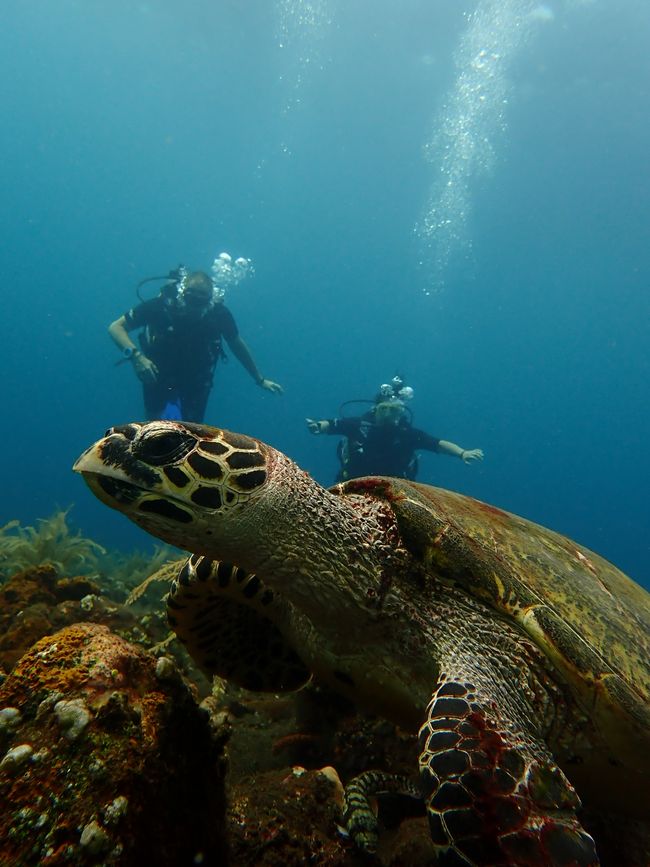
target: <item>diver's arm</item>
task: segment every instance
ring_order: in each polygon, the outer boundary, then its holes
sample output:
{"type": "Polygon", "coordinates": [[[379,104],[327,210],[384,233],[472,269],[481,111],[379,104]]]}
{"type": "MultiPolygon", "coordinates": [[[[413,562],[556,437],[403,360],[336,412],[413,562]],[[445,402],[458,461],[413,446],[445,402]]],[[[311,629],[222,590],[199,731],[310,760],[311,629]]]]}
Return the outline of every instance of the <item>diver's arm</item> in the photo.
{"type": "Polygon", "coordinates": [[[109,325],[108,330],[111,337],[120,350],[130,349],[134,353],[138,352],[137,347],[130,338],[126,326],[126,317],[123,315],[109,325]]]}
{"type": "Polygon", "coordinates": [[[483,451],[480,449],[475,449],[467,450],[450,441],[440,440],[438,444],[438,449],[439,453],[447,454],[452,457],[457,457],[467,464],[477,461],[483,460],[483,451]]]}
{"type": "Polygon", "coordinates": [[[274,393],[282,393],[284,389],[278,384],[271,380],[264,378],[259,371],[250,351],[246,344],[240,336],[236,335],[236,337],[226,338],[229,347],[239,362],[259,386],[274,393]]]}
{"type": "Polygon", "coordinates": [[[129,336],[126,323],[126,316],[122,316],[110,324],[108,330],[111,337],[120,350],[123,352],[130,350],[129,358],[132,362],[134,370],[139,379],[144,382],[151,382],[157,378],[158,370],[154,362],[146,356],[138,349],[129,336]]]}
{"type": "Polygon", "coordinates": [[[319,419],[305,418],[309,432],[313,434],[323,434],[336,435],[350,437],[358,435],[361,419],[357,417],[331,418],[329,419],[319,419]]]}

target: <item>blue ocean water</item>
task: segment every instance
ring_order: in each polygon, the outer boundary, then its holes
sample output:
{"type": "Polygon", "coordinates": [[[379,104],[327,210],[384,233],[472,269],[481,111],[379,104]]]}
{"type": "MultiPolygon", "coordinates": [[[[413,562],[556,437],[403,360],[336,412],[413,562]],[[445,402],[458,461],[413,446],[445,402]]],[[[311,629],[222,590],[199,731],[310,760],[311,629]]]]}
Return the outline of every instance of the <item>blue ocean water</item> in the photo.
{"type": "Polygon", "coordinates": [[[644,1],[530,0],[357,0],[222,0],[149,0],[7,0],[0,15],[0,88],[3,110],[0,162],[2,176],[3,420],[1,523],[16,517],[25,525],[74,502],[70,523],[108,547],[148,547],[148,537],[100,504],[70,470],[75,457],[110,425],[142,417],[139,385],[107,336],[107,324],[135,303],[135,283],[180,264],[206,269],[221,251],[253,259],[256,274],[229,291],[226,300],[263,373],[285,386],[283,398],[260,391],[233,359],[219,367],[206,421],[259,437],[284,450],[325,484],[336,473],[335,439],[308,435],[304,417],[332,417],[347,398],[371,398],[380,383],[400,372],[415,389],[414,422],[434,435],[486,451],[484,464],[468,466],[439,455],[422,455],[420,480],[473,495],[565,533],[610,559],[640,582],[650,587],[649,482],[649,174],[650,19],[644,1]]]}

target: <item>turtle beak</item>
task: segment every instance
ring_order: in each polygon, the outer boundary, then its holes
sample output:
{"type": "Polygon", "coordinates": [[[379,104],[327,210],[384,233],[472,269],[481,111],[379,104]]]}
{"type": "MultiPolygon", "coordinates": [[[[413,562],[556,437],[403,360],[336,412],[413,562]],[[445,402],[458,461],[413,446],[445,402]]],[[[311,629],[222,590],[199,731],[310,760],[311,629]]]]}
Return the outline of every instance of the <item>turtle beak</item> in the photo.
{"type": "Polygon", "coordinates": [[[113,428],[108,431],[106,436],[84,451],[73,465],[73,470],[82,476],[95,496],[107,505],[122,512],[143,496],[143,488],[133,482],[141,480],[151,485],[160,480],[158,473],[150,468],[145,468],[134,459],[130,450],[132,436],[125,435],[125,430],[113,428]]]}
{"type": "Polygon", "coordinates": [[[73,470],[81,475],[94,495],[101,501],[110,507],[119,510],[124,510],[142,496],[142,490],[131,483],[125,473],[117,465],[109,466],[102,458],[102,447],[106,440],[100,440],[84,452],[73,465],[73,470]]]}
{"type": "Polygon", "coordinates": [[[80,457],[75,461],[72,468],[74,472],[77,472],[83,475],[87,473],[96,473],[101,471],[104,467],[103,463],[99,455],[98,446],[103,441],[99,441],[84,451],[80,457]]]}
{"type": "Polygon", "coordinates": [[[85,450],[73,465],[73,470],[80,473],[85,479],[89,476],[99,476],[113,479],[135,487],[148,490],[161,482],[161,475],[156,468],[150,466],[137,458],[133,453],[132,447],[136,425],[109,428],[104,437],[85,450]]]}

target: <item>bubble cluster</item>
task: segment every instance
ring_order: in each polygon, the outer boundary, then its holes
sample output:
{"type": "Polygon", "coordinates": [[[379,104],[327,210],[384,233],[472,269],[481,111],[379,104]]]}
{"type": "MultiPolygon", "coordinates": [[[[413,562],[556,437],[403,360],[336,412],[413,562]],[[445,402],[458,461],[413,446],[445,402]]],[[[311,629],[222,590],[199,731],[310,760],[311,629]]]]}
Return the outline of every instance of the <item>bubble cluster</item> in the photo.
{"type": "Polygon", "coordinates": [[[467,16],[468,25],[455,55],[456,79],[434,124],[434,131],[424,149],[426,158],[435,166],[435,175],[422,218],[415,228],[421,247],[421,266],[424,272],[424,292],[430,294],[444,289],[447,272],[452,260],[462,256],[471,260],[472,246],[467,226],[472,206],[472,189],[477,177],[491,173],[495,160],[496,145],[506,130],[506,113],[511,86],[508,74],[513,62],[528,43],[539,20],[539,3],[531,0],[481,0],[475,10],[467,16]]]}
{"type": "Polygon", "coordinates": [[[224,296],[226,289],[233,287],[249,276],[254,275],[254,268],[251,260],[243,257],[238,257],[234,261],[228,252],[222,252],[215,258],[211,267],[212,278],[216,292],[220,298],[224,296]]]}
{"type": "MultiPolygon", "coordinates": [[[[322,70],[324,65],[322,50],[322,44],[331,27],[332,20],[331,9],[332,3],[327,0],[278,0],[276,11],[277,16],[276,39],[278,47],[285,55],[284,70],[280,77],[280,83],[284,90],[283,97],[282,114],[286,116],[301,105],[304,86],[314,69],[322,70]]],[[[290,152],[288,145],[283,144],[284,153],[290,152]]]]}

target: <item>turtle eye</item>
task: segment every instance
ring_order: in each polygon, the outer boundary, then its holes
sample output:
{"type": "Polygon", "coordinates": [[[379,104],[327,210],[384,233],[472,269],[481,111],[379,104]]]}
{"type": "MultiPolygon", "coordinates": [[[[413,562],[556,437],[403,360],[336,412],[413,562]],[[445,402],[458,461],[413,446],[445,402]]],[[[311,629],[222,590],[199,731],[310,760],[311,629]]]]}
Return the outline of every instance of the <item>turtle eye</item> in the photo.
{"type": "Polygon", "coordinates": [[[176,463],[184,459],[196,445],[196,439],[188,434],[178,430],[159,430],[145,434],[134,448],[135,455],[139,460],[154,466],[159,466],[176,463]]]}

